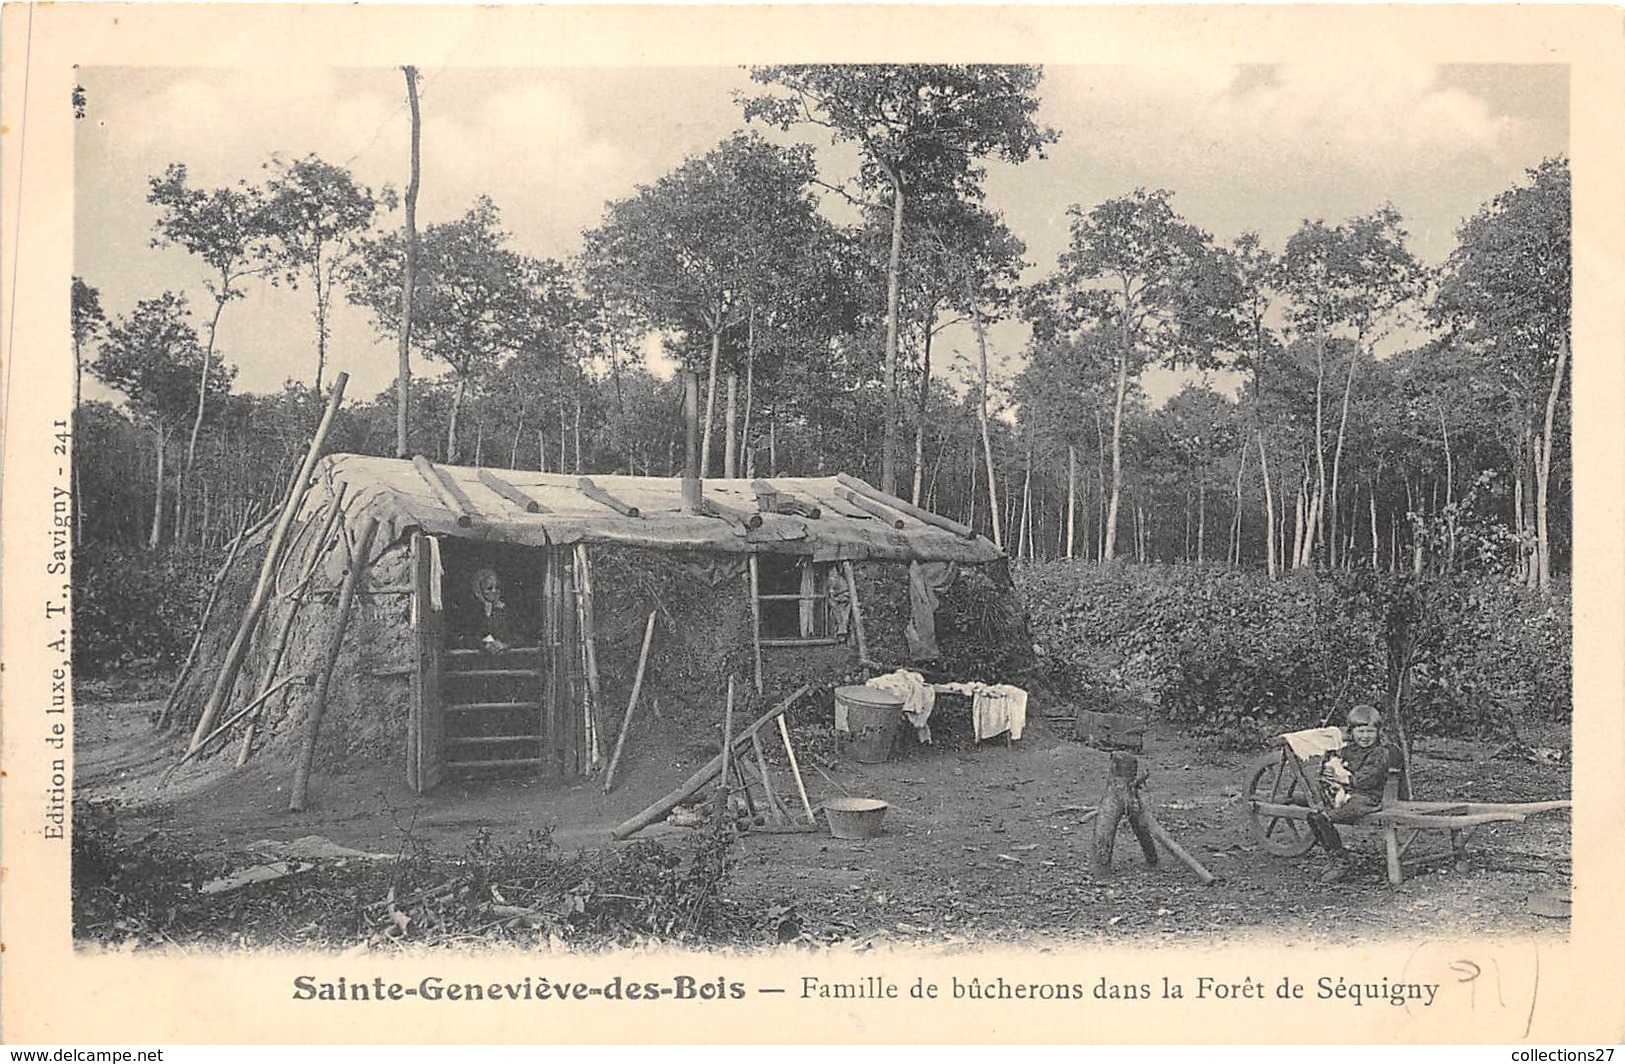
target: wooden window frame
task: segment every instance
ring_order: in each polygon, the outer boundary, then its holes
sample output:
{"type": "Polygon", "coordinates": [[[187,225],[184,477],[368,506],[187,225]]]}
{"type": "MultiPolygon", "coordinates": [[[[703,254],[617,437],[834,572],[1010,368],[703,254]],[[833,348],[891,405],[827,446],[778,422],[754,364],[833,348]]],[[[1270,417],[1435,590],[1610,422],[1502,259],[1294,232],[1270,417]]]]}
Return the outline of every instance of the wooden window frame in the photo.
{"type": "MultiPolygon", "coordinates": [[[[798,557],[793,561],[800,573],[800,589],[795,593],[763,593],[758,585],[756,594],[758,611],[765,602],[795,602],[799,603],[798,620],[798,636],[770,635],[764,623],[759,642],[762,647],[796,647],[837,645],[843,640],[835,634],[834,608],[829,595],[829,578],[835,563],[820,563],[805,557],[798,557]]],[[[758,557],[778,559],[770,554],[758,557]]]]}

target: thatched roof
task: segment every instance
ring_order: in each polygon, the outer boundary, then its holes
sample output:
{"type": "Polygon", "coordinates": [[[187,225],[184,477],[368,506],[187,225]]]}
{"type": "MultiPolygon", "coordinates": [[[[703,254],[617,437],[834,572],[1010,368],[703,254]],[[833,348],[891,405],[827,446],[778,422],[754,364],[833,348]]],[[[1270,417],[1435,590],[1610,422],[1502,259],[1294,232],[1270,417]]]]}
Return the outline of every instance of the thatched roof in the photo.
{"type": "Polygon", "coordinates": [[[752,480],[706,479],[702,492],[709,514],[684,511],[679,478],[575,475],[423,464],[379,457],[342,454],[323,459],[302,513],[310,521],[342,487],[347,521],[352,527],[366,513],[381,524],[375,543],[382,549],[415,529],[436,535],[537,547],[581,542],[743,554],[763,552],[809,555],[820,560],[948,561],[980,565],[1004,556],[988,539],[955,533],[916,517],[909,506],[849,477],[769,478],[783,509],[802,513],[762,512],[752,480]],[[616,508],[636,509],[636,517],[616,508]]]}

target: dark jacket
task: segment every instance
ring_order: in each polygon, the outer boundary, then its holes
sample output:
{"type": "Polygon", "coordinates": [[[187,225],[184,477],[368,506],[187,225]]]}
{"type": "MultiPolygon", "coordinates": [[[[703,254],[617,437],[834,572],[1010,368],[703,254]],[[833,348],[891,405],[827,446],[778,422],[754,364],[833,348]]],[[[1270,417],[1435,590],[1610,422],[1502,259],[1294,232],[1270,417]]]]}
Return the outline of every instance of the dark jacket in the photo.
{"type": "Polygon", "coordinates": [[[1337,752],[1351,775],[1350,792],[1365,795],[1380,804],[1390,769],[1399,766],[1400,761],[1397,752],[1380,740],[1369,748],[1362,748],[1357,743],[1349,742],[1337,752]]]}

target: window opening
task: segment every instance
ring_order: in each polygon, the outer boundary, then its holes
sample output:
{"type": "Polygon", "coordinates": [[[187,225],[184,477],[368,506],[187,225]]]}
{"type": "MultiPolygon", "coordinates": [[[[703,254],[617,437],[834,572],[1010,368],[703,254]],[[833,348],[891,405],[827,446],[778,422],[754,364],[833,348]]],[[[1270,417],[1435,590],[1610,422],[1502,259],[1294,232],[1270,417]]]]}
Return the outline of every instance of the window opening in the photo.
{"type": "Polygon", "coordinates": [[[830,563],[814,563],[808,559],[763,554],[758,556],[758,599],[761,621],[761,637],[765,646],[804,643],[833,643],[838,641],[829,592],[830,563]]]}

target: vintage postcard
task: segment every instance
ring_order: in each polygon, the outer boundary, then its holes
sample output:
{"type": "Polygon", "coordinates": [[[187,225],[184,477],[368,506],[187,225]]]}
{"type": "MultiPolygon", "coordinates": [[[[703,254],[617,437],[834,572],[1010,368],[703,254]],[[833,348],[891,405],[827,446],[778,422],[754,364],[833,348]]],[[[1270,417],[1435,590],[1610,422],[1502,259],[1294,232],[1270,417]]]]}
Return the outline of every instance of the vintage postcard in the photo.
{"type": "Polygon", "coordinates": [[[1620,468],[1625,226],[1618,106],[1625,84],[1617,10],[1561,7],[533,6],[9,5],[4,9],[3,196],[3,1035],[9,1043],[1618,1043],[1625,776],[1620,468]]]}

